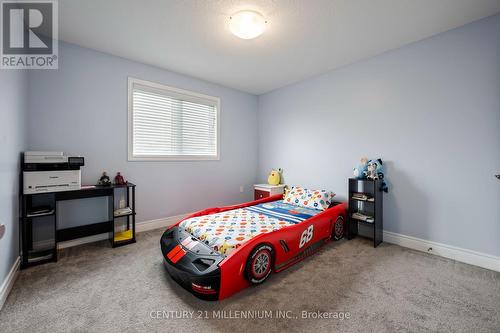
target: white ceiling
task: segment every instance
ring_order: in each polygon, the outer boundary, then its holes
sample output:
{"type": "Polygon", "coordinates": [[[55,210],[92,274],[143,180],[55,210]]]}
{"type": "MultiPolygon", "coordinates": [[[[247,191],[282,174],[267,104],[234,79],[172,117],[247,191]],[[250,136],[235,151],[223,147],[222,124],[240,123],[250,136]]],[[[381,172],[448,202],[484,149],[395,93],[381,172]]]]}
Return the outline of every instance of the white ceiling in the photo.
{"type": "Polygon", "coordinates": [[[500,12],[500,0],[246,0],[59,0],[60,38],[68,42],[156,66],[255,94],[261,94],[286,85],[433,35],[500,12]],[[228,16],[241,9],[252,9],[261,12],[269,21],[267,31],[255,40],[241,40],[231,34],[227,27],[228,16]]]}

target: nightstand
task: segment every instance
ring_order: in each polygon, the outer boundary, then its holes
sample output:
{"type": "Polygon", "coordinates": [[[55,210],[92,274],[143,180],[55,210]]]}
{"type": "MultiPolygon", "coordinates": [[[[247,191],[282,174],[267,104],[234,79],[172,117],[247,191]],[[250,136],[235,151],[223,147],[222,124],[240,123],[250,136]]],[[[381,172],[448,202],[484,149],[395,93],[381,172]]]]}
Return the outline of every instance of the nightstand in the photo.
{"type": "Polygon", "coordinates": [[[255,184],[254,187],[254,199],[256,200],[268,197],[274,195],[279,194],[283,194],[286,185],[282,184],[278,185],[260,184],[255,184]]]}

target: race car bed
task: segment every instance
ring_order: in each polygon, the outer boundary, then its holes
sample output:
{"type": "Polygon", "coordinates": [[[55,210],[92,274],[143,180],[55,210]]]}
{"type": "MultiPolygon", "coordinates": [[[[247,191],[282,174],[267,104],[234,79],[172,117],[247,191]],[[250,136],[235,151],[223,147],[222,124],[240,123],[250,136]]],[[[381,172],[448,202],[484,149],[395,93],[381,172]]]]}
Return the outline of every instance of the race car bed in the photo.
{"type": "Polygon", "coordinates": [[[191,215],[168,228],[161,237],[160,245],[167,271],[179,284],[199,298],[210,300],[223,299],[252,284],[262,283],[273,272],[278,272],[292,265],[316,251],[329,240],[338,240],[344,236],[346,216],[346,203],[333,204],[325,211],[292,205],[281,200],[283,196],[277,195],[271,197],[235,206],[208,209],[191,215]]]}

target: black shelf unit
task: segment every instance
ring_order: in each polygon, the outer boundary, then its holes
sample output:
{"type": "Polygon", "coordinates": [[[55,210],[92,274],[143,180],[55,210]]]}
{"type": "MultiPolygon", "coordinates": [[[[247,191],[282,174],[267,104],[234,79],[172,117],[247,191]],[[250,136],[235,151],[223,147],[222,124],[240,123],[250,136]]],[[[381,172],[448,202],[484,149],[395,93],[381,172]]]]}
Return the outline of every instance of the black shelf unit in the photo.
{"type": "MultiPolygon", "coordinates": [[[[126,207],[131,207],[131,212],[129,213],[117,216],[114,215],[114,208],[112,213],[113,215],[113,226],[111,242],[113,247],[117,247],[122,246],[136,242],[136,225],[135,221],[136,213],[135,207],[136,207],[135,201],[136,195],[135,193],[136,185],[130,183],[125,184],[127,185],[112,185],[116,189],[124,189],[126,192],[126,207]],[[131,234],[130,238],[123,240],[116,240],[115,224],[117,219],[121,219],[126,217],[126,230],[130,230],[131,234]]],[[[113,200],[114,203],[114,197],[113,200]]]]}
{"type": "MultiPolygon", "coordinates": [[[[136,185],[130,182],[124,185],[120,185],[85,187],[79,190],[66,191],[47,193],[23,194],[20,195],[20,235],[21,269],[44,263],[57,261],[57,244],[61,242],[104,233],[109,233],[112,247],[122,246],[136,242],[136,225],[135,221],[136,211],[135,198],[136,196],[135,191],[136,185]],[[68,228],[60,229],[57,228],[57,202],[68,200],[82,199],[95,197],[109,197],[108,217],[105,221],[68,228]],[[34,229],[41,220],[41,219],[50,220],[53,226],[53,240],[49,246],[40,250],[35,248],[33,240],[34,234],[34,229]],[[122,189],[126,191],[126,205],[131,208],[132,212],[122,216],[114,216],[115,200],[115,190],[122,189]],[[115,240],[115,228],[116,220],[126,218],[126,230],[130,230],[130,237],[119,241],[115,240]],[[30,216],[31,209],[40,205],[49,206],[53,211],[44,215],[34,216],[30,216]]],[[[22,179],[21,181],[21,192],[22,194],[22,179]]]]}
{"type": "Polygon", "coordinates": [[[349,216],[348,239],[352,239],[358,235],[359,227],[360,224],[373,230],[372,236],[374,248],[383,242],[383,192],[380,190],[381,186],[382,180],[375,180],[350,178],[348,182],[348,199],[349,207],[348,212],[349,216]],[[373,222],[369,222],[352,217],[357,212],[373,217],[373,222]],[[371,200],[364,200],[353,198],[353,193],[361,193],[367,196],[371,200]]]}

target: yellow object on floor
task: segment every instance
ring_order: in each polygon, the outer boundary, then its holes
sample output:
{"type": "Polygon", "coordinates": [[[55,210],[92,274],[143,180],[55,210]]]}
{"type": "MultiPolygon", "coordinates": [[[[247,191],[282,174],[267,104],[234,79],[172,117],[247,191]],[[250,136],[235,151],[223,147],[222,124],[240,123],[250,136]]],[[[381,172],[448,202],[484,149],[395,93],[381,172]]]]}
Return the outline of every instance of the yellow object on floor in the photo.
{"type": "Polygon", "coordinates": [[[125,231],[116,233],[114,239],[115,242],[123,241],[132,239],[133,236],[132,231],[133,230],[127,230],[125,231]]]}

